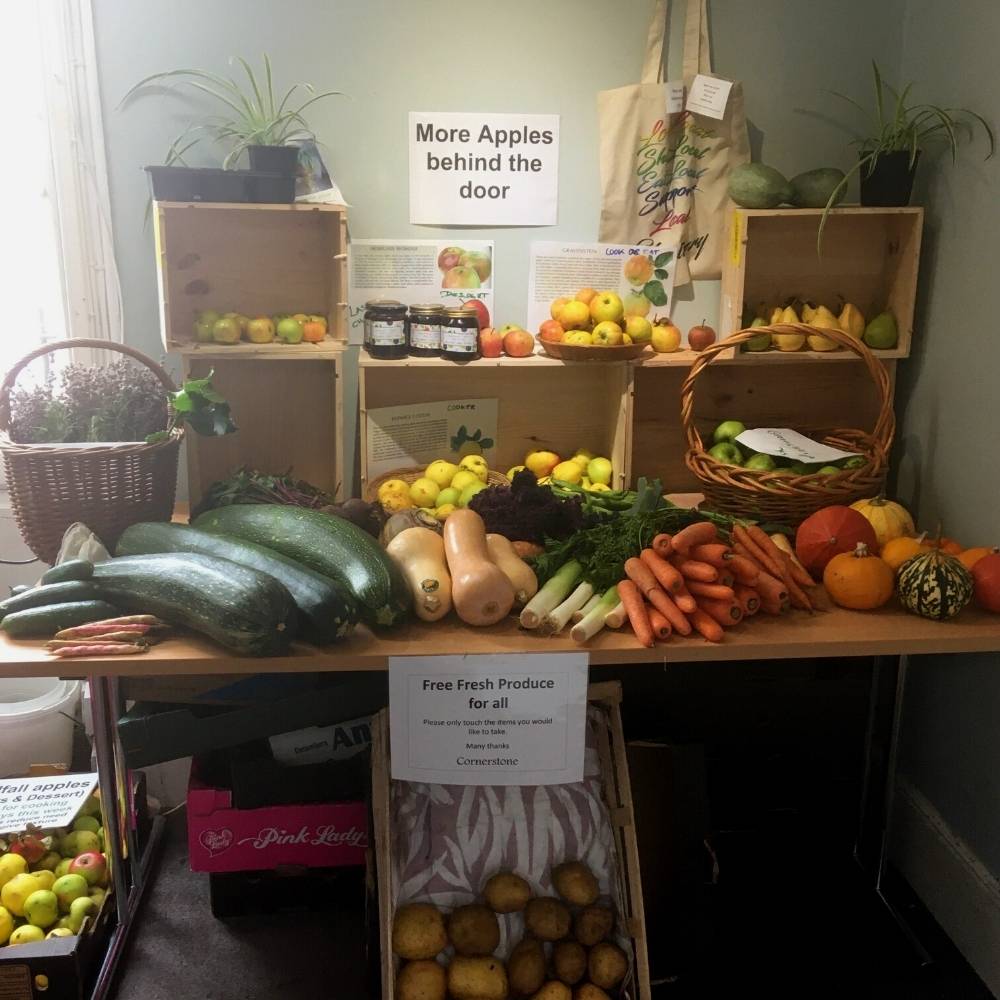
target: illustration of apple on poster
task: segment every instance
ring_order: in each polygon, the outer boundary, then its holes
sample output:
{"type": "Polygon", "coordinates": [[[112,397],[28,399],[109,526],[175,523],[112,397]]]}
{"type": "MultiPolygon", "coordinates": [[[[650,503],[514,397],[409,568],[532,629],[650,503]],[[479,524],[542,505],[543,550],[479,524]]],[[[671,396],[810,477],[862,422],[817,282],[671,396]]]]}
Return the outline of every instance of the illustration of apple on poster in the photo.
{"type": "Polygon", "coordinates": [[[397,240],[353,239],[349,247],[349,343],[362,344],[365,302],[375,299],[394,299],[408,306],[431,303],[444,306],[471,303],[477,307],[481,327],[489,326],[493,308],[494,284],[494,242],[481,240],[456,241],[404,239],[397,240]]]}
{"type": "Polygon", "coordinates": [[[536,241],[531,244],[528,298],[528,328],[544,339],[552,333],[571,342],[590,343],[594,341],[613,344],[621,343],[623,334],[628,333],[634,342],[648,342],[656,319],[669,320],[673,291],[676,247],[655,247],[592,243],[565,243],[536,241]]]}

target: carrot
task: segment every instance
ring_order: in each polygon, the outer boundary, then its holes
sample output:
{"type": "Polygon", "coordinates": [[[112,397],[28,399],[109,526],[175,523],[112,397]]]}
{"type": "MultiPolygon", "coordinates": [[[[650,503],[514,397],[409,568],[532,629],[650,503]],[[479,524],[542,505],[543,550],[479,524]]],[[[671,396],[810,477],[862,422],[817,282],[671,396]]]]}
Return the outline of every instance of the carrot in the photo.
{"type": "Polygon", "coordinates": [[[665,591],[672,594],[684,586],[683,579],[676,567],[656,553],[654,549],[647,548],[642,550],[640,558],[649,568],[665,591]]]}
{"type": "Polygon", "coordinates": [[[625,579],[618,584],[619,597],[624,605],[637,640],[641,646],[652,647],[654,643],[653,633],[647,610],[638,586],[630,579],[625,579]]]}
{"type": "Polygon", "coordinates": [[[79,657],[101,655],[127,655],[147,652],[147,646],[122,643],[103,644],[99,643],[88,643],[83,641],[78,644],[52,649],[51,653],[58,657],[79,657]]]}
{"type": "Polygon", "coordinates": [[[759,611],[761,602],[758,593],[752,588],[738,584],[735,588],[735,594],[736,598],[743,610],[745,616],[753,616],[759,611]]]}
{"type": "Polygon", "coordinates": [[[665,558],[672,553],[672,536],[667,533],[660,533],[655,536],[652,541],[651,546],[654,551],[665,558]]]}
{"type": "Polygon", "coordinates": [[[706,612],[700,608],[696,608],[693,612],[689,613],[688,617],[693,628],[708,641],[715,642],[722,642],[723,630],[719,623],[706,612]]]}
{"type": "Polygon", "coordinates": [[[724,628],[733,626],[743,619],[743,611],[735,601],[726,601],[701,598],[698,603],[700,609],[707,613],[724,628]]]}
{"type": "Polygon", "coordinates": [[[757,590],[761,598],[762,606],[765,601],[781,603],[787,600],[788,593],[783,582],[767,573],[761,573],[758,581],[757,590]]]}
{"type": "Polygon", "coordinates": [[[770,597],[766,598],[761,594],[761,600],[760,609],[770,615],[781,615],[787,608],[787,602],[778,600],[770,597]]]}
{"type": "Polygon", "coordinates": [[[786,555],[778,550],[782,559],[781,564],[783,572],[782,579],[789,593],[790,600],[793,606],[806,610],[813,611],[813,605],[807,593],[798,584],[792,576],[790,561],[786,555]]]}
{"type": "Polygon", "coordinates": [[[683,559],[677,558],[674,564],[686,580],[690,580],[707,583],[714,583],[718,577],[718,570],[712,565],[691,559],[683,559]]]}
{"type": "Polygon", "coordinates": [[[722,543],[712,543],[693,546],[690,551],[690,558],[707,563],[721,569],[734,556],[731,547],[722,543]]]}
{"type": "Polygon", "coordinates": [[[672,539],[671,544],[672,550],[677,554],[687,557],[692,546],[713,543],[717,538],[717,531],[715,525],[708,521],[694,522],[675,534],[672,539]]]}
{"type": "Polygon", "coordinates": [[[653,607],[648,610],[650,623],[655,640],[664,641],[670,637],[672,630],[670,623],[667,619],[660,611],[653,607]]]}
{"type": "Polygon", "coordinates": [[[126,633],[136,636],[141,636],[148,632],[153,626],[142,623],[124,623],[118,624],[106,622],[99,622],[82,625],[58,631],[53,638],[60,639],[75,639],[101,636],[113,631],[117,633],[126,633]]]}
{"type": "Polygon", "coordinates": [[[734,590],[730,587],[717,584],[709,584],[692,581],[688,583],[688,590],[696,599],[703,598],[726,601],[733,601],[735,598],[734,590]]]}
{"type": "Polygon", "coordinates": [[[802,588],[812,588],[816,583],[799,561],[788,539],[781,533],[771,534],[771,539],[779,550],[787,557],[793,578],[802,588]]]}
{"type": "Polygon", "coordinates": [[[655,576],[649,567],[640,558],[632,557],[625,561],[624,568],[627,576],[638,588],[643,595],[647,595],[652,590],[657,589],[659,585],[655,576]]]}
{"type": "Polygon", "coordinates": [[[717,578],[716,583],[720,585],[732,588],[735,584],[736,580],[735,575],[731,572],[727,570],[720,570],[717,578]]]}
{"type": "Polygon", "coordinates": [[[761,570],[757,564],[738,552],[736,552],[728,564],[728,568],[739,583],[749,586],[754,586],[761,570]]]}
{"type": "Polygon", "coordinates": [[[733,535],[745,548],[750,556],[767,572],[776,577],[781,577],[780,566],[769,554],[760,547],[747,529],[740,525],[734,525],[733,535]]]}
{"type": "Polygon", "coordinates": [[[786,553],[778,547],[769,535],[762,529],[758,525],[753,525],[748,530],[751,537],[768,556],[780,567],[786,564],[786,553]]]}
{"type": "Polygon", "coordinates": [[[660,589],[650,592],[649,599],[654,608],[670,623],[674,631],[681,635],[689,635],[691,631],[691,625],[684,613],[670,597],[660,589]]]}
{"type": "Polygon", "coordinates": [[[694,598],[689,591],[685,583],[681,588],[673,597],[674,602],[680,610],[686,614],[693,612],[697,606],[694,598]]]}

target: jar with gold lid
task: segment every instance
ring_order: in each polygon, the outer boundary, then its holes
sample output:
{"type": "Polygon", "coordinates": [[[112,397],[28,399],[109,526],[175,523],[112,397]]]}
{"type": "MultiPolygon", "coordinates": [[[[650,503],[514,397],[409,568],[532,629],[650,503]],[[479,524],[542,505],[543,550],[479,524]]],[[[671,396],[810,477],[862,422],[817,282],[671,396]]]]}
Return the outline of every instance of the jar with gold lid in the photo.
{"type": "Polygon", "coordinates": [[[473,360],[480,357],[478,312],[473,306],[457,306],[444,308],[441,331],[441,356],[457,361],[473,360]]]}

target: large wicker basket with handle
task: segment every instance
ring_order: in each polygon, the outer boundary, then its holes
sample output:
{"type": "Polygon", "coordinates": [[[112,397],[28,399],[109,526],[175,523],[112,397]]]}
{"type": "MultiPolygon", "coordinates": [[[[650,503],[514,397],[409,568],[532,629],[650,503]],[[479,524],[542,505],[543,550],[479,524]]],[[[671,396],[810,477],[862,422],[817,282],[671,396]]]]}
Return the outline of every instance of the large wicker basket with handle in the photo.
{"type": "Polygon", "coordinates": [[[30,362],[53,351],[83,347],[115,351],[141,362],[155,374],[167,393],[176,389],[168,373],[140,351],[111,341],[77,338],[49,343],[25,355],[9,370],[0,388],[0,443],[13,515],[27,546],[39,559],[51,563],[56,558],[64,532],[74,521],[86,524],[111,549],[127,526],[138,522],[170,520],[174,506],[179,448],[184,430],[174,429],[166,440],[151,444],[138,442],[99,444],[23,444],[11,440],[11,394],[18,375],[30,362]]]}
{"type": "MultiPolygon", "coordinates": [[[[688,444],[685,460],[688,467],[700,480],[708,507],[734,515],[795,525],[820,508],[833,504],[847,504],[881,492],[888,467],[888,455],[894,435],[895,423],[888,375],[884,366],[862,342],[838,330],[822,330],[824,336],[857,355],[864,363],[875,385],[879,400],[878,415],[872,432],[848,429],[831,429],[811,436],[830,446],[863,455],[865,463],[832,475],[811,474],[798,475],[752,470],[719,462],[708,453],[695,423],[695,386],[699,375],[722,353],[762,333],[816,334],[815,328],[799,324],[777,324],[742,330],[703,351],[692,365],[681,391],[681,416],[688,444]]],[[[817,359],[816,364],[828,363],[817,359]]]]}

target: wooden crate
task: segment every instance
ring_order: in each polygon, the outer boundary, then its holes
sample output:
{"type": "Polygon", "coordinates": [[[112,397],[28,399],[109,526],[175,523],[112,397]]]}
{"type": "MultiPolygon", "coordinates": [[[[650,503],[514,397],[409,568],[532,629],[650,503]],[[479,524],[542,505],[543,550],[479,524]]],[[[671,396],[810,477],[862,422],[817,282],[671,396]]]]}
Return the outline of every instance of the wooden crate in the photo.
{"type": "MultiPolygon", "coordinates": [[[[744,305],[755,310],[762,301],[769,308],[792,297],[824,304],[833,309],[841,299],[855,303],[869,319],[889,307],[895,316],[899,331],[899,344],[892,350],[874,352],[885,358],[908,357],[911,345],[923,218],[923,208],[880,208],[846,207],[833,210],[824,229],[821,257],[817,255],[816,240],[822,209],[752,210],[736,208],[731,213],[723,270],[720,309],[720,337],[727,337],[741,328],[744,305]]],[[[755,362],[781,357],[780,352],[765,352],[751,356],[755,362]]],[[[802,352],[810,357],[827,359],[841,352],[818,353],[802,352]]]]}
{"type": "MultiPolygon", "coordinates": [[[[651,992],[639,857],[625,743],[620,712],[621,684],[616,681],[590,684],[587,699],[606,713],[608,726],[599,730],[598,750],[602,774],[604,798],[614,831],[619,879],[619,925],[632,944],[633,974],[630,987],[622,991],[623,1000],[650,1000],[651,992]]],[[[393,817],[390,807],[391,768],[388,709],[383,709],[375,718],[372,731],[372,805],[374,853],[377,882],[382,1000],[394,1000],[397,963],[391,947],[392,921],[397,895],[392,876],[391,850],[393,817]]]]}
{"type": "MultiPolygon", "coordinates": [[[[872,429],[880,406],[872,378],[860,362],[844,360],[833,366],[807,358],[782,364],[720,363],[709,366],[698,378],[694,400],[694,413],[699,431],[709,439],[715,426],[724,420],[738,419],[750,427],[791,427],[807,434],[834,428],[872,429]]],[[[700,483],[683,462],[687,446],[680,415],[680,390],[688,369],[642,366],[635,371],[630,446],[633,476],[660,476],[667,492],[676,493],[700,490],[700,483]]],[[[894,388],[895,361],[885,362],[894,388]]]]}
{"type": "Polygon", "coordinates": [[[214,370],[213,383],[230,404],[238,432],[221,437],[206,437],[190,432],[185,436],[190,502],[195,505],[212,482],[226,478],[244,464],[266,473],[283,473],[290,469],[294,475],[340,498],[344,480],[343,463],[343,396],[341,380],[344,350],[336,350],[308,360],[302,355],[259,357],[186,354],[183,359],[184,377],[202,377],[214,370]]]}
{"type": "MultiPolygon", "coordinates": [[[[329,333],[325,345],[264,345],[267,350],[317,355],[317,346],[330,346],[330,342],[346,342],[347,262],[347,210],[344,206],[303,204],[229,204],[156,202],[153,209],[163,343],[169,352],[195,347],[194,320],[200,310],[238,311],[248,316],[301,312],[327,316],[329,333]]],[[[256,345],[242,344],[215,348],[222,351],[262,353],[256,345]]]]}
{"type": "Polygon", "coordinates": [[[462,365],[440,359],[375,360],[362,351],[359,361],[359,387],[362,493],[368,482],[366,412],[382,407],[459,399],[495,398],[499,400],[496,469],[501,472],[522,463],[527,451],[547,448],[568,459],[579,448],[588,448],[611,459],[614,471],[613,488],[621,488],[629,479],[627,425],[630,417],[632,366],[619,362],[568,363],[538,355],[525,358],[483,359],[462,365]]]}

